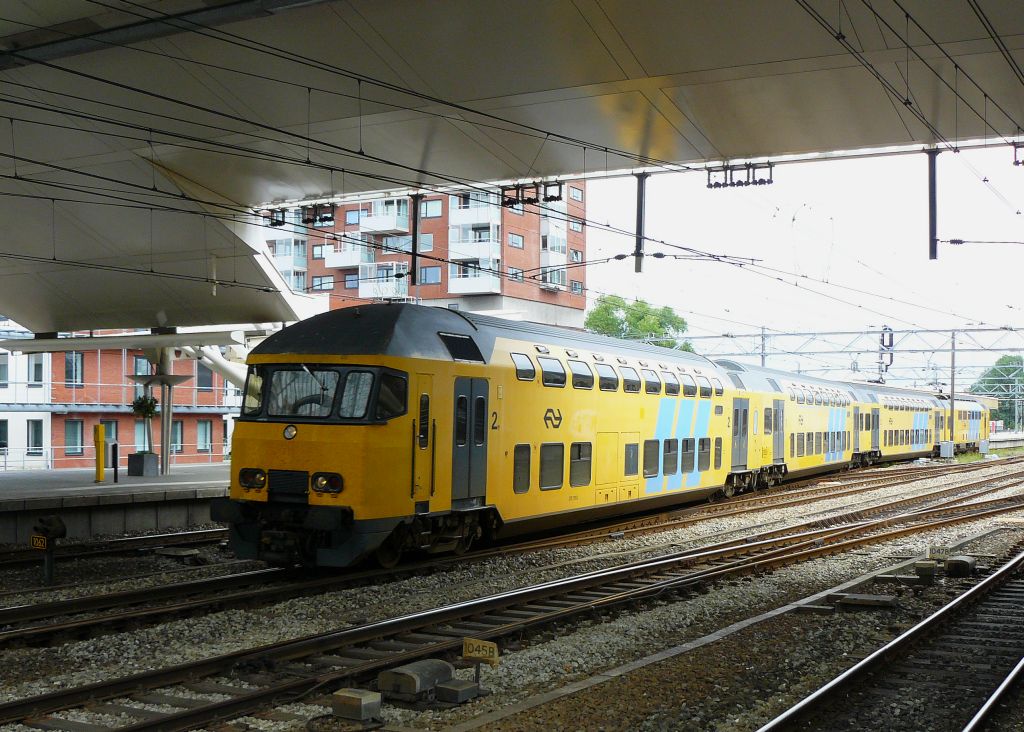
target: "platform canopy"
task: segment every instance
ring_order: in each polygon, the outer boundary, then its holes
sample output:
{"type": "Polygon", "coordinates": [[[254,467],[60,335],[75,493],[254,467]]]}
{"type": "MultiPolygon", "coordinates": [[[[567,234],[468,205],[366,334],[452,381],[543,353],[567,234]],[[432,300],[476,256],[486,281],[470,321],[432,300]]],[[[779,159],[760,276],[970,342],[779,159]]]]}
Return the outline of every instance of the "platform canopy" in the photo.
{"type": "Polygon", "coordinates": [[[269,204],[334,199],[369,191],[427,189],[646,168],[663,170],[897,145],[944,145],[970,137],[1010,143],[1024,121],[1024,19],[1019,0],[442,0],[7,0],[0,17],[0,310],[35,331],[296,319],[303,305],[283,289],[260,244],[276,235],[252,211],[269,204]]]}

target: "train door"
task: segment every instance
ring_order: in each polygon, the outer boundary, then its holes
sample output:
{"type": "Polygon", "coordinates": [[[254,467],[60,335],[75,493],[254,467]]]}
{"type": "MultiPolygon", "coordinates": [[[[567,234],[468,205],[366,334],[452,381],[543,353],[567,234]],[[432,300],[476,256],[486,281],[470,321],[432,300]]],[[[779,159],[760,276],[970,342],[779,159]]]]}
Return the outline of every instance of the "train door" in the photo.
{"type": "Polygon", "coordinates": [[[854,427],[853,434],[854,438],[853,447],[853,453],[860,453],[860,435],[861,429],[860,412],[860,408],[855,406],[853,410],[853,417],[854,427]]]}
{"type": "Polygon", "coordinates": [[[599,505],[607,503],[614,503],[617,499],[617,484],[621,478],[623,472],[619,457],[619,434],[614,432],[600,432],[597,436],[597,444],[593,457],[596,464],[596,486],[595,503],[599,505]]]}
{"type": "Polygon", "coordinates": [[[749,399],[737,399],[733,399],[732,440],[732,471],[745,470],[747,466],[748,429],[749,411],[749,399]]]}
{"type": "Polygon", "coordinates": [[[784,409],[785,401],[777,399],[773,401],[772,427],[773,431],[773,463],[780,464],[785,462],[785,436],[783,428],[784,420],[784,409]]]}
{"type": "Polygon", "coordinates": [[[428,501],[435,493],[436,424],[433,411],[432,396],[432,376],[428,374],[417,374],[412,410],[415,417],[413,432],[413,474],[412,497],[417,501],[428,501]]]}
{"type": "Polygon", "coordinates": [[[486,379],[457,377],[455,381],[454,400],[454,424],[452,470],[452,500],[484,497],[486,493],[488,416],[488,383],[486,379]]]}
{"type": "Polygon", "coordinates": [[[944,440],[943,426],[942,421],[942,415],[940,411],[935,411],[934,416],[934,436],[933,443],[937,444],[939,442],[944,440]]]}
{"type": "Polygon", "coordinates": [[[639,437],[639,433],[621,433],[619,461],[621,481],[618,486],[617,498],[619,502],[634,500],[640,498],[640,484],[642,472],[642,460],[640,450],[641,446],[639,437]]]}
{"type": "Polygon", "coordinates": [[[880,409],[874,408],[871,411],[871,449],[875,451],[879,450],[880,409]]]}

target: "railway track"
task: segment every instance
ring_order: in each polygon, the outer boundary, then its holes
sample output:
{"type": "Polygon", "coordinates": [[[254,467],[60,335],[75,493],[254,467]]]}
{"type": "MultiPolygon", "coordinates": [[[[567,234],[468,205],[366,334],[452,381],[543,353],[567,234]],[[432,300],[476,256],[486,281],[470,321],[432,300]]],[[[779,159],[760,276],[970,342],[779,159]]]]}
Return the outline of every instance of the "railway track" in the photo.
{"type": "Polygon", "coordinates": [[[854,522],[844,526],[820,526],[769,538],[749,537],[698,550],[683,551],[372,623],[224,655],[0,705],[0,722],[30,721],[34,725],[71,730],[60,710],[76,709],[80,725],[83,706],[99,720],[89,729],[156,730],[186,730],[245,714],[278,702],[295,700],[339,685],[357,683],[386,668],[417,659],[457,652],[465,635],[491,640],[517,634],[587,613],[691,589],[732,576],[766,572],[786,565],[954,523],[988,517],[1024,509],[1024,497],[1015,497],[919,510],[873,520],[848,517],[854,522]],[[163,711],[155,711],[150,705],[159,703],[163,711]]]}
{"type": "MultiPolygon", "coordinates": [[[[723,516],[722,511],[703,514],[689,514],[659,523],[627,522],[539,541],[535,540],[479,551],[468,557],[442,557],[385,571],[376,569],[310,577],[296,571],[272,568],[145,588],[0,609],[0,647],[15,645],[52,645],[119,629],[165,621],[171,618],[212,612],[235,607],[256,607],[296,597],[333,591],[455,564],[547,548],[579,545],[607,538],[609,534],[632,535],[672,529],[723,516]]],[[[826,521],[814,520],[761,533],[717,545],[721,547],[778,537],[813,529],[863,521],[872,516],[946,498],[949,506],[966,499],[947,497],[968,492],[970,499],[978,499],[1024,477],[1023,470],[967,483],[945,487],[912,497],[885,502],[833,517],[826,521]]],[[[746,505],[728,512],[734,514],[757,512],[767,506],[749,498],[746,505]]],[[[801,491],[801,497],[789,499],[785,505],[807,503],[806,491],[801,491]]]]}
{"type": "Polygon", "coordinates": [[[765,725],[758,732],[815,729],[860,729],[877,725],[880,708],[892,713],[886,728],[893,730],[939,729],[972,731],[981,730],[1001,699],[1024,674],[1024,552],[1006,560],[1002,567],[942,608],[765,725]]]}
{"type": "MultiPolygon", "coordinates": [[[[220,542],[227,539],[228,533],[226,529],[206,529],[173,533],[132,537],[126,537],[94,542],[75,544],[57,543],[54,556],[59,560],[66,560],[120,554],[164,547],[177,547],[203,545],[220,542]]],[[[39,551],[23,547],[0,550],[0,571],[41,563],[39,551]]]]}

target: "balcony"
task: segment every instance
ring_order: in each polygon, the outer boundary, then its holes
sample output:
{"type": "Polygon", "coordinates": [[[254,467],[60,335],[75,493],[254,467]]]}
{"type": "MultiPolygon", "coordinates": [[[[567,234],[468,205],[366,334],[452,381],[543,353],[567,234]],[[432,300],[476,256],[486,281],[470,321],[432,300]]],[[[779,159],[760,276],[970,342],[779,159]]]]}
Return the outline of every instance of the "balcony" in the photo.
{"type": "Polygon", "coordinates": [[[407,210],[390,207],[381,207],[372,210],[360,220],[360,232],[366,234],[408,234],[410,230],[407,210]]]}
{"type": "Polygon", "coordinates": [[[491,237],[480,239],[449,239],[449,260],[495,260],[500,259],[501,245],[500,239],[491,237]]]}
{"type": "Polygon", "coordinates": [[[359,284],[358,293],[361,298],[384,300],[404,299],[408,297],[409,285],[408,275],[409,267],[409,262],[388,262],[382,263],[359,264],[359,284]]]}
{"type": "Polygon", "coordinates": [[[347,268],[356,267],[366,263],[372,263],[374,259],[374,251],[367,246],[361,246],[357,244],[346,244],[336,248],[324,248],[324,265],[328,268],[347,268]]]}
{"type": "Polygon", "coordinates": [[[453,197],[449,209],[449,225],[454,226],[491,225],[501,224],[501,209],[496,200],[492,203],[486,203],[481,201],[473,200],[467,205],[456,197],[453,197]]]}
{"type": "Polygon", "coordinates": [[[563,251],[558,251],[547,249],[542,249],[540,253],[540,267],[549,267],[564,268],[567,263],[567,254],[563,251]]]}
{"type": "Polygon", "coordinates": [[[501,280],[497,275],[486,273],[474,273],[468,276],[449,276],[448,287],[449,293],[454,295],[501,294],[501,280]]]}
{"type": "Polygon", "coordinates": [[[307,265],[306,255],[304,251],[301,252],[291,252],[274,256],[274,265],[279,272],[289,272],[298,269],[305,270],[307,265]]]}

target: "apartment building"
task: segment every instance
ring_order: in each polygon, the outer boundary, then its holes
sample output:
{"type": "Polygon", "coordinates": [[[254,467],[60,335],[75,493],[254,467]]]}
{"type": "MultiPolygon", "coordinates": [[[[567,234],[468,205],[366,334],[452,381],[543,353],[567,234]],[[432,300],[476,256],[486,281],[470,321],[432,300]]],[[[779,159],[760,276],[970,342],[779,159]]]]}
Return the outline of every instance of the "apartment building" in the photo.
{"type": "MultiPolygon", "coordinates": [[[[107,440],[119,442],[120,466],[125,467],[128,453],[158,448],[160,441],[160,418],[152,419],[154,447],[147,444],[145,422],[131,414],[131,403],[143,390],[130,378],[130,374],[151,374],[151,365],[139,350],[107,349],[47,354],[23,354],[0,350],[0,470],[88,467],[95,464],[93,426],[103,424],[107,440]]],[[[193,377],[175,388],[171,443],[171,464],[223,461],[229,448],[230,431],[240,403],[240,391],[202,364],[193,360],[176,360],[172,372],[193,377]]],[[[31,336],[23,329],[0,316],[0,336],[7,338],[31,336]]]]}
{"type": "Polygon", "coordinates": [[[424,195],[419,203],[418,277],[415,285],[410,284],[413,199],[407,195],[267,211],[269,225],[280,228],[282,236],[267,239],[276,265],[293,289],[329,296],[332,309],[373,301],[409,301],[573,327],[582,327],[586,298],[586,182],[566,181],[544,192],[553,200],[530,202],[537,192],[528,189],[518,202],[507,191],[424,195]]]}

